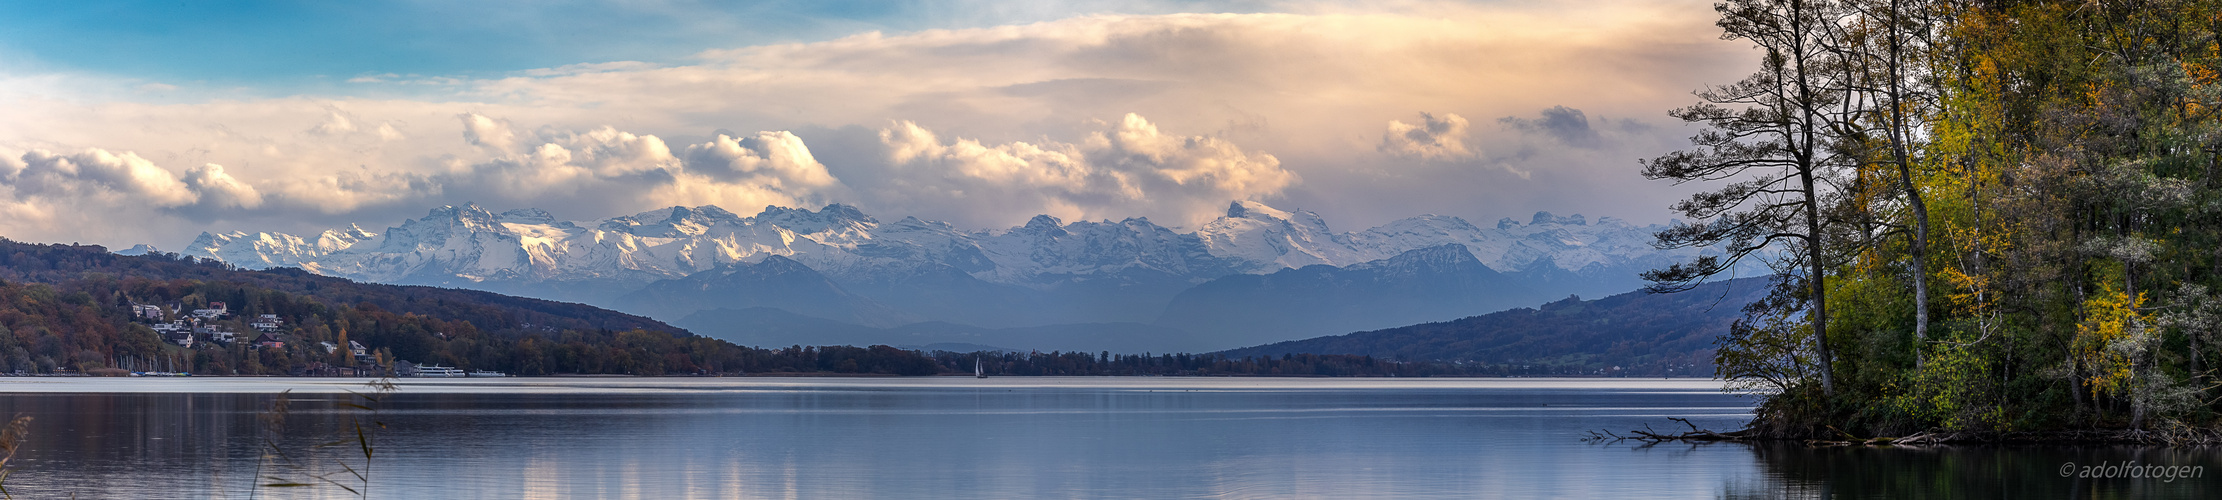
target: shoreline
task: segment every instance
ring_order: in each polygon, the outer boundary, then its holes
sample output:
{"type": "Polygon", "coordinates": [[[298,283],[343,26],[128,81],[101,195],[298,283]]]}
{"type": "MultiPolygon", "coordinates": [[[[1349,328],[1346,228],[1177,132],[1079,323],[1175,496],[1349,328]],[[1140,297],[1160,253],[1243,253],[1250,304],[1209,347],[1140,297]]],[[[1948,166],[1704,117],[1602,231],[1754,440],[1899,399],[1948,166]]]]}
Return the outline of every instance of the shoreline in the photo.
{"type": "MultiPolygon", "coordinates": [[[[1252,390],[1474,390],[1497,389],[1524,390],[1607,389],[1647,392],[1719,393],[1721,382],[1708,379],[1504,378],[1388,378],[1093,376],[974,377],[914,377],[517,377],[495,378],[388,378],[404,393],[540,393],[749,391],[753,390],[958,389],[1095,388],[1109,390],[1195,390],[1199,391],[1252,390]]],[[[298,393],[335,393],[358,390],[379,379],[311,377],[26,377],[0,379],[0,393],[275,393],[291,390],[298,393]]]]}
{"type": "Polygon", "coordinates": [[[1592,431],[1585,441],[1598,442],[1636,441],[1647,445],[1671,442],[1708,444],[1713,443],[1797,443],[1809,448],[1924,448],[1944,446],[2045,446],[2124,445],[2197,448],[2222,445],[2222,428],[2126,429],[2072,429],[2033,431],[1994,431],[1924,432],[1906,436],[1861,438],[1830,427],[1844,439],[1821,439],[1767,436],[1754,427],[1722,433],[1698,428],[1685,419],[1668,417],[1689,427],[1690,431],[1679,433],[1664,433],[1651,430],[1631,430],[1627,435],[1606,431],[1592,431]]]}

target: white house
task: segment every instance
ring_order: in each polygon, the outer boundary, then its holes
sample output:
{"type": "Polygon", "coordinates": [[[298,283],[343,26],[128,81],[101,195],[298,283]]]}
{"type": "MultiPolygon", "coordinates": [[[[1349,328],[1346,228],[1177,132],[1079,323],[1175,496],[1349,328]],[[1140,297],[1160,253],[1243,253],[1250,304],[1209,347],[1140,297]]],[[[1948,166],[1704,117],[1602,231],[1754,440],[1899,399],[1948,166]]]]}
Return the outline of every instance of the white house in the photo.
{"type": "Polygon", "coordinates": [[[228,306],[223,302],[211,302],[208,308],[202,309],[195,309],[192,314],[197,317],[208,319],[216,319],[228,314],[228,306]]]}

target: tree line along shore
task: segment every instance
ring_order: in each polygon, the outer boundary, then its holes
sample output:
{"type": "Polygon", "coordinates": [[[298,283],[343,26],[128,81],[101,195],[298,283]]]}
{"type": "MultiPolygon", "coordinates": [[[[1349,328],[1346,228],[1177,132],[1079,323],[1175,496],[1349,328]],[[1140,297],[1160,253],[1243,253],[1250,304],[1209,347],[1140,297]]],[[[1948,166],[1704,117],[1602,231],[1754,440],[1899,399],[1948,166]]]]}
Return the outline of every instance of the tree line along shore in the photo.
{"type": "Polygon", "coordinates": [[[152,372],[204,375],[388,376],[401,361],[520,375],[637,375],[641,376],[815,374],[916,375],[972,374],[976,363],[993,375],[1098,375],[1445,376],[1568,375],[1563,368],[1385,360],[1370,356],[1298,354],[1235,357],[1219,354],[1152,354],[920,351],[884,346],[800,346],[756,349],[696,335],[651,319],[579,305],[464,290],[360,283],[293,270],[243,271],[217,262],[171,255],[119,256],[96,246],[40,245],[0,240],[0,373],[35,375],[152,372]],[[188,330],[166,337],[155,326],[186,323],[205,332],[236,331],[227,342],[188,330]],[[190,310],[207,317],[181,319],[190,310]],[[174,338],[194,339],[184,346],[174,338]]]}

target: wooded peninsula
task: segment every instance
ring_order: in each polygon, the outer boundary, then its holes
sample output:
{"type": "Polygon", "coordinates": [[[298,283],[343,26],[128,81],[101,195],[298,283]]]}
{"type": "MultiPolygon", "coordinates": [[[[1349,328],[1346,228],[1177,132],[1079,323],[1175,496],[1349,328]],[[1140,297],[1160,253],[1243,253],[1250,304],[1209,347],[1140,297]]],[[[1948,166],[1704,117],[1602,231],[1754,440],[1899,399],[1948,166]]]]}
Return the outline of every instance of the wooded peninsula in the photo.
{"type": "Polygon", "coordinates": [[[2212,432],[2222,420],[2215,391],[2216,330],[2222,327],[2222,186],[2216,178],[2222,135],[2222,1],[1735,0],[1716,4],[1724,39],[1748,41],[1762,51],[1759,70],[1741,81],[1698,90],[1698,102],[1671,115],[1701,127],[1692,148],[1642,162],[1643,176],[1709,188],[1672,208],[1692,221],[1659,234],[1660,245],[1721,247],[1727,253],[1647,273],[1658,292],[1678,291],[1719,275],[1745,259],[1766,261],[1779,273],[1773,293],[1752,305],[1719,344],[1716,370],[1736,388],[1765,395],[1748,435],[1794,438],[2045,431],[2212,432]]]}

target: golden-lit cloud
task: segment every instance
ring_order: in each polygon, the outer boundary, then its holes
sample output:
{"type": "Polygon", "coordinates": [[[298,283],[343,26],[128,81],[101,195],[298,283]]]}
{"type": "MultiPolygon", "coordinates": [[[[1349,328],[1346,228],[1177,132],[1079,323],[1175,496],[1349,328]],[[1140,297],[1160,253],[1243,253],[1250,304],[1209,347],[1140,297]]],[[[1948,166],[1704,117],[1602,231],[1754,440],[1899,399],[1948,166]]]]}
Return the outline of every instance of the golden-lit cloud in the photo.
{"type": "MultiPolygon", "coordinates": [[[[917,215],[975,228],[1013,225],[1041,212],[1070,219],[1145,216],[1171,224],[1194,224],[1236,198],[1307,207],[1351,226],[1429,211],[1486,219],[1541,209],[1644,215],[1677,198],[1634,176],[1634,159],[1675,147],[1683,132],[1665,124],[1663,111],[1689,103],[1689,90],[1738,78],[1749,67],[1750,49],[1718,39],[1706,1],[1607,0],[1490,5],[1414,2],[1373,5],[1296,3],[1269,14],[1094,15],[1019,25],[897,33],[870,32],[824,41],[706,50],[678,63],[608,62],[575,64],[484,78],[367,73],[323,94],[265,98],[168,81],[153,98],[145,81],[82,75],[0,75],[0,146],[6,178],[0,210],[45,215],[58,206],[115,208],[118,244],[179,242],[204,229],[308,230],[342,223],[387,224],[437,205],[473,201],[502,208],[537,206],[571,219],[590,219],[677,204],[716,203],[746,214],[766,204],[852,203],[884,216],[917,215]],[[1598,129],[1593,142],[1577,145],[1537,134],[1535,126],[1567,123],[1567,110],[1598,129]],[[1591,196],[1595,208],[1564,205],[1591,196]]],[[[24,239],[77,239],[83,230],[59,217],[24,217],[0,222],[0,233],[24,239]]]]}

